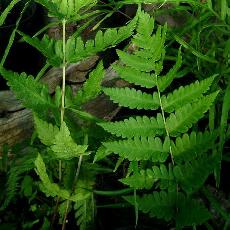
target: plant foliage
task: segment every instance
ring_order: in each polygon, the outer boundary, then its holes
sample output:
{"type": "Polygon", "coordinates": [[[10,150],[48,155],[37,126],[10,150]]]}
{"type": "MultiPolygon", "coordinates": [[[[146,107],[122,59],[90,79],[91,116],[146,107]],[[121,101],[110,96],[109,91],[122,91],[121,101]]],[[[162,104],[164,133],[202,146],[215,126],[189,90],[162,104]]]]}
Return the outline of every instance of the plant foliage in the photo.
{"type": "Polygon", "coordinates": [[[131,117],[122,121],[118,121],[107,123],[97,123],[107,131],[123,139],[102,143],[108,152],[113,152],[121,157],[137,164],[128,174],[126,178],[119,179],[121,182],[135,189],[148,189],[157,188],[161,191],[137,197],[136,202],[132,196],[124,197],[139,209],[153,217],[162,218],[168,221],[173,219],[178,227],[198,225],[205,222],[211,215],[202,203],[191,197],[202,187],[209,175],[213,173],[218,161],[216,155],[208,151],[214,144],[217,137],[216,133],[202,132],[197,132],[191,128],[205,115],[210,108],[218,95],[218,91],[211,93],[210,88],[216,76],[212,76],[168,92],[165,90],[175,81],[175,75],[182,65],[181,49],[179,49],[176,62],[166,75],[161,75],[166,52],[165,45],[167,26],[159,26],[154,32],[154,19],[139,9],[139,17],[136,32],[133,36],[132,43],[139,48],[132,53],[118,50],[117,53],[120,59],[119,63],[113,65],[114,70],[125,80],[142,88],[103,88],[104,93],[121,106],[127,107],[131,109],[155,111],[156,116],[143,116],[131,117]]]}

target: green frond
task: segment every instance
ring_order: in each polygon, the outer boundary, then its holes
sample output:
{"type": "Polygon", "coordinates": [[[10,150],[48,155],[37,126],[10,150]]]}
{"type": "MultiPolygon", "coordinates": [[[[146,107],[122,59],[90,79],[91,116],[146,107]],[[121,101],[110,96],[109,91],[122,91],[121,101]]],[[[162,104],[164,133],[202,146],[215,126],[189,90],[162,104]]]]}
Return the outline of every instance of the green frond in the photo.
{"type": "MultiPolygon", "coordinates": [[[[151,194],[145,195],[141,197],[139,196],[136,197],[136,201],[138,205],[138,209],[143,212],[148,214],[152,217],[162,218],[167,221],[174,220],[179,228],[191,226],[204,223],[206,221],[212,216],[207,209],[201,203],[196,200],[186,196],[182,193],[178,192],[171,192],[167,193],[162,191],[160,192],[154,192],[151,194]]],[[[123,198],[130,203],[134,205],[135,201],[133,196],[126,196],[123,198]]]]}
{"type": "Polygon", "coordinates": [[[18,32],[23,38],[25,42],[26,42],[38,50],[47,58],[47,62],[54,66],[58,67],[61,66],[63,57],[62,42],[61,40],[55,40],[53,39],[48,37],[48,35],[44,35],[42,39],[40,40],[36,37],[32,38],[29,36],[21,32],[18,32]]]}
{"type": "Polygon", "coordinates": [[[146,109],[146,110],[150,109],[154,110],[158,108],[159,108],[160,104],[158,95],[157,93],[149,94],[143,92],[139,90],[134,90],[136,89],[125,87],[127,88],[103,88],[103,92],[111,98],[114,102],[119,104],[121,106],[128,107],[132,109],[136,108],[137,109],[146,109]]]}
{"type": "Polygon", "coordinates": [[[95,5],[97,1],[95,0],[35,0],[35,1],[44,6],[49,10],[49,12],[51,15],[52,16],[58,17],[60,19],[70,19],[77,18],[78,15],[81,8],[86,8],[86,7],[90,8],[94,6],[95,5]]]}
{"type": "Polygon", "coordinates": [[[110,152],[102,145],[97,149],[94,159],[94,161],[92,162],[96,163],[94,162],[99,161],[103,159],[110,154],[112,153],[110,152]]]}
{"type": "Polygon", "coordinates": [[[123,157],[129,159],[130,161],[135,160],[151,160],[155,162],[164,162],[167,158],[169,154],[169,150],[170,142],[168,138],[165,138],[165,140],[163,144],[161,140],[161,139],[157,137],[155,138],[146,138],[142,137],[140,138],[134,137],[134,139],[123,140],[110,142],[104,142],[103,144],[108,150],[113,152],[117,154],[121,157],[123,157]]]}
{"type": "MultiPolygon", "coordinates": [[[[121,182],[133,188],[138,189],[151,189],[154,184],[154,183],[159,182],[162,184],[168,189],[173,185],[174,189],[176,187],[175,180],[173,173],[172,165],[169,165],[169,166],[168,170],[167,167],[163,164],[162,163],[159,167],[157,166],[153,166],[152,168],[145,170],[140,170],[140,172],[134,174],[126,178],[120,179],[121,182]]],[[[161,185],[160,185],[161,189],[163,189],[161,185]]]]}
{"type": "MultiPolygon", "coordinates": [[[[163,191],[159,192],[153,192],[152,194],[148,194],[141,197],[139,196],[136,197],[136,201],[138,205],[138,209],[143,212],[149,214],[151,218],[152,217],[162,218],[166,220],[167,221],[171,220],[174,217],[175,213],[175,207],[177,195],[181,194],[173,193],[167,193],[163,191]]],[[[134,197],[132,196],[125,196],[124,199],[130,203],[134,205],[134,197]]]]}
{"type": "Polygon", "coordinates": [[[217,164],[217,157],[215,156],[209,156],[205,155],[200,158],[197,159],[186,163],[182,165],[178,165],[174,167],[173,172],[178,182],[184,191],[185,191],[189,194],[193,193],[200,189],[210,174],[214,172],[214,169],[217,164]]]}
{"type": "Polygon", "coordinates": [[[161,135],[165,133],[165,128],[162,115],[158,113],[156,118],[154,117],[150,117],[144,116],[142,117],[138,116],[134,118],[132,117],[123,121],[107,122],[102,123],[98,123],[102,128],[111,133],[119,137],[120,136],[124,138],[126,137],[131,138],[136,136],[137,137],[152,137],[161,135]]]}
{"type": "Polygon", "coordinates": [[[58,127],[39,118],[38,117],[35,113],[34,115],[34,120],[36,128],[36,129],[38,136],[42,143],[48,146],[52,145],[54,141],[55,137],[58,133],[59,131],[58,127]]]}
{"type": "Polygon", "coordinates": [[[0,67],[0,73],[7,81],[7,83],[11,88],[14,92],[17,98],[22,101],[23,105],[26,107],[31,109],[41,115],[42,114],[46,113],[49,109],[55,109],[55,107],[51,100],[50,96],[48,92],[48,88],[44,85],[38,82],[36,82],[32,76],[28,76],[24,73],[19,74],[14,72],[5,70],[3,67],[0,67]]]}
{"type": "Polygon", "coordinates": [[[204,113],[208,110],[214,101],[219,92],[218,91],[216,92],[211,94],[207,96],[205,96],[198,101],[193,103],[194,104],[187,104],[181,108],[175,111],[175,113],[170,114],[170,115],[166,120],[166,124],[169,132],[171,136],[177,136],[181,133],[184,133],[188,131],[188,129],[192,127],[192,124],[196,123],[199,119],[203,117],[204,113]]]}
{"type": "Polygon", "coordinates": [[[36,155],[34,154],[30,154],[25,156],[20,159],[20,164],[11,166],[11,167],[8,173],[9,176],[8,177],[6,185],[6,196],[4,200],[4,202],[0,208],[0,210],[4,209],[9,205],[12,200],[18,193],[18,187],[19,181],[22,177],[22,174],[28,172],[34,168],[34,160],[36,159],[36,155]]]}
{"type": "Polygon", "coordinates": [[[175,64],[168,72],[166,75],[158,78],[158,87],[160,92],[162,92],[171,84],[174,79],[176,74],[180,68],[182,64],[182,62],[181,47],[178,52],[178,56],[175,64]]]}
{"type": "Polygon", "coordinates": [[[94,201],[90,196],[89,198],[82,200],[79,201],[74,204],[75,214],[75,216],[77,220],[77,225],[79,226],[80,230],[84,230],[88,228],[86,227],[93,221],[94,215],[94,201]]]}
{"type": "Polygon", "coordinates": [[[179,229],[184,227],[188,227],[198,225],[200,225],[204,223],[212,217],[211,213],[208,210],[202,203],[197,200],[187,197],[186,199],[178,200],[178,209],[180,210],[176,215],[175,219],[177,228],[179,229]]]}
{"type": "Polygon", "coordinates": [[[125,65],[136,69],[137,70],[142,70],[144,72],[150,72],[155,69],[155,60],[153,59],[147,59],[143,60],[143,57],[138,56],[136,55],[132,55],[120,50],[117,50],[117,53],[120,59],[125,65]]]}
{"type": "Polygon", "coordinates": [[[155,75],[137,70],[131,67],[122,66],[117,64],[116,65],[112,65],[113,69],[120,75],[118,76],[125,80],[136,85],[138,85],[147,88],[151,88],[155,86],[156,86],[156,82],[155,75]]]}
{"type": "Polygon", "coordinates": [[[41,181],[41,182],[39,185],[42,192],[46,194],[46,196],[50,196],[54,197],[57,196],[65,199],[69,199],[70,197],[70,192],[64,189],[62,189],[56,184],[51,182],[48,176],[46,171],[46,167],[44,162],[40,154],[38,154],[38,155],[34,163],[35,163],[35,170],[39,177],[41,181]]]}
{"type": "Polygon", "coordinates": [[[89,78],[87,80],[83,85],[82,89],[78,90],[76,95],[74,98],[74,102],[75,100],[76,104],[81,104],[85,103],[94,98],[100,93],[101,89],[101,83],[105,73],[105,71],[103,67],[103,63],[101,61],[96,68],[89,74],[89,78]]]}
{"type": "Polygon", "coordinates": [[[215,77],[216,76],[213,76],[201,81],[196,81],[196,82],[186,86],[185,87],[181,86],[177,89],[167,95],[162,97],[162,101],[163,107],[166,112],[171,112],[181,107],[187,103],[190,103],[197,100],[199,98],[209,89],[215,77]]]}
{"type": "Polygon", "coordinates": [[[208,150],[213,148],[213,145],[217,137],[217,132],[208,132],[200,133],[202,132],[195,133],[197,132],[192,132],[190,135],[186,133],[181,137],[177,137],[174,144],[173,140],[171,143],[173,155],[175,162],[180,163],[184,161],[185,162],[190,161],[198,157],[198,158],[204,153],[208,150]]]}
{"type": "Polygon", "coordinates": [[[70,37],[67,41],[66,46],[66,59],[68,63],[75,63],[84,59],[90,56],[92,56],[98,53],[99,52],[106,50],[107,48],[116,46],[118,44],[131,36],[136,26],[136,24],[137,18],[135,17],[130,23],[125,26],[118,28],[120,29],[113,28],[115,29],[108,29],[103,33],[102,31],[98,31],[96,35],[94,40],[89,40],[84,44],[83,40],[79,37],[75,38],[74,37],[70,37]]]}
{"type": "Polygon", "coordinates": [[[147,13],[143,11],[139,10],[138,11],[138,22],[136,30],[137,30],[137,33],[143,35],[143,36],[148,37],[152,35],[154,27],[154,18],[152,17],[147,13]]]}
{"type": "Polygon", "coordinates": [[[62,159],[69,160],[75,157],[79,157],[80,155],[84,155],[88,154],[84,151],[86,151],[88,146],[86,145],[80,145],[76,144],[70,135],[70,134],[69,130],[67,126],[64,122],[59,131],[55,137],[54,141],[53,139],[53,144],[51,147],[51,148],[55,155],[57,159],[62,159]]]}

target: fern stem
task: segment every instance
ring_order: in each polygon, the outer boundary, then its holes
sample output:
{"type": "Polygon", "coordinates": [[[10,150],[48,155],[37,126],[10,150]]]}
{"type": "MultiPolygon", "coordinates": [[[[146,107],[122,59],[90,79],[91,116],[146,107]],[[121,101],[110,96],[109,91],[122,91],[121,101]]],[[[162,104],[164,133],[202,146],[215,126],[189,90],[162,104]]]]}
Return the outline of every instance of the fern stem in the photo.
{"type": "Polygon", "coordinates": [[[37,81],[39,81],[43,75],[44,75],[46,71],[50,66],[50,65],[47,61],[46,63],[42,68],[37,75],[35,79],[37,81]]]}
{"type": "MultiPolygon", "coordinates": [[[[156,74],[156,83],[158,94],[158,96],[160,104],[161,111],[163,120],[166,133],[166,134],[169,139],[169,141],[170,141],[170,137],[168,129],[166,122],[164,110],[163,105],[161,98],[161,95],[158,84],[158,79],[156,74]]],[[[170,142],[169,149],[171,157],[171,158],[173,165],[175,164],[173,155],[172,150],[171,142],[170,142]]]]}
{"type": "MultiPolygon", "coordinates": [[[[62,40],[63,46],[62,44],[63,50],[63,58],[62,75],[62,85],[61,102],[61,127],[64,121],[65,103],[65,89],[66,71],[66,43],[66,21],[67,20],[63,19],[62,24],[62,33],[63,35],[62,40]]],[[[61,181],[62,177],[62,163],[60,159],[59,164],[59,181],[61,181]]]]}
{"type": "Polygon", "coordinates": [[[62,75],[62,91],[61,108],[61,124],[63,123],[64,119],[65,103],[65,86],[66,70],[66,43],[65,45],[66,41],[66,21],[64,18],[62,22],[62,26],[63,34],[62,32],[63,36],[62,38],[63,46],[63,58],[62,75]]]}
{"type": "Polygon", "coordinates": [[[65,215],[63,220],[62,229],[63,230],[65,230],[66,222],[68,214],[69,207],[70,203],[70,202],[68,199],[66,206],[65,215]]]}

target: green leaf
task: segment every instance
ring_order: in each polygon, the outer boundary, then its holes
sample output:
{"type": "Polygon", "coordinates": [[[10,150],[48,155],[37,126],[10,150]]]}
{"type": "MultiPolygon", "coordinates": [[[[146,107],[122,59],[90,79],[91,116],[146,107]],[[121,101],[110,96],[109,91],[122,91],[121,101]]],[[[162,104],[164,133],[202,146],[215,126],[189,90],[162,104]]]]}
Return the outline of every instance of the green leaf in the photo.
{"type": "Polygon", "coordinates": [[[67,41],[66,46],[66,59],[68,63],[75,63],[80,61],[90,56],[92,56],[98,53],[99,52],[103,51],[110,47],[114,47],[115,46],[124,40],[130,37],[135,29],[136,25],[137,18],[135,17],[127,26],[121,27],[118,29],[108,29],[103,33],[102,31],[98,31],[96,35],[94,40],[89,40],[84,44],[83,40],[79,37],[75,38],[74,37],[70,37],[67,41]]]}
{"type": "Polygon", "coordinates": [[[164,185],[166,181],[167,189],[171,186],[170,183],[174,185],[174,189],[176,187],[175,180],[173,173],[172,167],[170,164],[168,170],[167,167],[163,164],[162,163],[159,167],[157,166],[153,166],[152,168],[145,170],[140,170],[140,172],[134,174],[126,178],[120,179],[121,182],[132,187],[136,189],[151,189],[154,184],[155,183],[159,181],[164,183],[164,185]]]}
{"type": "Polygon", "coordinates": [[[123,157],[129,159],[130,161],[135,160],[151,160],[155,162],[164,162],[167,158],[169,154],[169,150],[170,142],[168,138],[165,138],[165,140],[163,144],[161,140],[161,139],[157,137],[155,138],[146,138],[142,137],[140,138],[134,137],[134,139],[123,140],[110,142],[104,142],[103,144],[108,150],[117,154],[121,157],[123,157]]]}
{"type": "Polygon", "coordinates": [[[69,199],[70,195],[69,191],[62,189],[56,184],[51,182],[48,176],[46,171],[46,167],[44,162],[40,154],[39,153],[35,161],[36,170],[35,168],[35,170],[42,182],[40,185],[40,189],[48,196],[52,196],[53,197],[57,196],[65,199],[69,199]]]}
{"type": "Polygon", "coordinates": [[[131,138],[136,136],[137,137],[148,137],[152,136],[152,137],[164,134],[165,132],[165,128],[162,115],[158,113],[156,118],[154,117],[150,117],[144,116],[142,117],[138,116],[134,118],[132,117],[123,121],[108,122],[98,123],[102,128],[111,133],[119,137],[123,137],[123,138],[127,137],[131,138]]]}
{"type": "Polygon", "coordinates": [[[207,152],[207,150],[212,149],[214,144],[217,137],[217,132],[208,132],[200,133],[202,132],[195,133],[197,132],[192,132],[190,135],[186,133],[181,137],[177,137],[174,144],[173,140],[171,143],[173,155],[174,159],[176,163],[180,163],[183,161],[185,162],[190,161],[198,157],[201,157],[203,153],[207,152]]]}
{"type": "Polygon", "coordinates": [[[52,102],[50,96],[48,92],[48,88],[44,85],[38,82],[36,82],[32,76],[28,76],[24,73],[19,74],[14,72],[5,70],[3,67],[0,67],[0,72],[3,77],[7,80],[7,83],[11,88],[14,92],[17,98],[21,100],[24,106],[31,109],[39,114],[43,114],[45,113],[50,109],[56,109],[56,108],[52,102]]]}
{"type": "Polygon", "coordinates": [[[168,72],[166,75],[158,78],[158,87],[160,92],[163,92],[171,83],[175,77],[176,74],[180,68],[182,64],[182,62],[181,47],[178,52],[178,55],[176,63],[168,72]]]}
{"type": "Polygon", "coordinates": [[[120,59],[124,64],[128,66],[136,69],[137,70],[142,70],[144,72],[150,72],[154,69],[156,65],[155,64],[155,60],[153,59],[145,59],[147,60],[143,61],[143,57],[141,57],[136,55],[132,55],[120,50],[117,50],[117,53],[120,59]]]}
{"type": "Polygon", "coordinates": [[[88,146],[86,145],[80,145],[76,144],[70,135],[69,129],[68,128],[65,123],[63,123],[59,131],[55,137],[54,141],[53,139],[53,144],[51,147],[51,148],[54,153],[56,157],[56,158],[61,159],[69,160],[75,157],[79,157],[80,155],[84,155],[88,154],[84,151],[86,151],[88,146]]]}
{"type": "Polygon", "coordinates": [[[34,115],[34,123],[35,121],[36,130],[38,134],[38,136],[42,143],[48,146],[51,146],[53,144],[55,137],[58,133],[59,131],[58,127],[41,119],[35,114],[34,115]]]}
{"type": "Polygon", "coordinates": [[[118,76],[125,80],[136,85],[143,86],[141,87],[151,88],[155,86],[156,86],[156,82],[155,75],[137,70],[131,67],[127,67],[116,64],[117,65],[112,65],[113,69],[120,75],[118,76]]]}
{"type": "Polygon", "coordinates": [[[209,89],[216,75],[213,76],[208,78],[199,82],[200,81],[196,81],[196,82],[191,84],[184,87],[182,86],[167,95],[162,97],[162,101],[163,107],[166,112],[171,112],[181,107],[187,103],[190,103],[197,100],[198,99],[209,89]]]}
{"type": "Polygon", "coordinates": [[[160,104],[159,100],[158,95],[157,93],[150,94],[144,93],[142,91],[131,88],[132,89],[125,87],[127,88],[103,88],[103,92],[107,95],[116,103],[117,103],[121,106],[128,107],[132,109],[136,108],[137,109],[150,109],[154,110],[158,108],[159,108],[160,104]]]}
{"type": "Polygon", "coordinates": [[[101,91],[101,83],[105,73],[105,69],[104,71],[102,60],[98,65],[95,70],[94,70],[90,73],[89,78],[83,85],[82,89],[79,90],[74,98],[74,102],[75,100],[77,104],[83,104],[96,97],[101,91]]]}
{"type": "Polygon", "coordinates": [[[23,38],[26,42],[38,50],[47,58],[47,62],[54,66],[58,67],[61,66],[63,57],[62,42],[61,40],[55,40],[48,37],[48,35],[44,35],[42,39],[40,40],[36,37],[32,38],[29,36],[19,31],[18,32],[23,38]]]}
{"type": "Polygon", "coordinates": [[[214,172],[214,169],[217,164],[217,157],[215,156],[208,156],[207,154],[197,159],[187,162],[183,165],[178,165],[174,167],[173,171],[176,178],[178,182],[184,191],[185,191],[189,194],[191,194],[199,190],[203,185],[206,180],[210,174],[214,172]]]}
{"type": "Polygon", "coordinates": [[[178,136],[178,134],[187,132],[190,127],[191,129],[192,125],[192,124],[196,123],[199,119],[203,117],[204,113],[208,110],[214,101],[219,92],[218,91],[216,92],[211,94],[207,96],[205,96],[198,101],[193,103],[194,104],[187,104],[181,108],[175,111],[175,113],[170,114],[170,115],[166,120],[166,124],[170,135],[173,136],[178,136]]]}

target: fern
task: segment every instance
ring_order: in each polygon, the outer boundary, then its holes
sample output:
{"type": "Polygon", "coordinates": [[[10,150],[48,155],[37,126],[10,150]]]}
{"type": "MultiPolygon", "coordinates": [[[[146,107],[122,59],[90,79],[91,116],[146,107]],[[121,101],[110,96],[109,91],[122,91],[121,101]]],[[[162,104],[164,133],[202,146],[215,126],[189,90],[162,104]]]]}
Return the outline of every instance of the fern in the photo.
{"type": "Polygon", "coordinates": [[[120,136],[125,138],[126,137],[130,138],[135,137],[148,137],[152,136],[152,137],[161,135],[165,133],[165,129],[162,115],[157,113],[157,117],[150,117],[144,116],[142,117],[138,116],[134,118],[132,117],[123,121],[119,121],[107,123],[98,123],[98,126],[99,125],[107,131],[119,137],[120,136]]]}
{"type": "Polygon", "coordinates": [[[185,104],[193,102],[193,101],[198,99],[208,90],[214,79],[214,77],[210,77],[200,82],[196,81],[196,82],[184,87],[181,86],[178,90],[174,90],[172,94],[168,94],[167,97],[162,97],[162,103],[165,111],[167,112],[171,112],[175,110],[185,104]]]}
{"type": "Polygon", "coordinates": [[[48,92],[48,88],[44,85],[40,83],[35,81],[32,76],[28,76],[24,73],[20,74],[10,71],[5,70],[3,67],[0,67],[0,72],[3,77],[7,80],[7,83],[11,88],[14,92],[17,98],[21,100],[24,106],[31,109],[39,114],[43,114],[50,109],[56,109],[56,107],[52,102],[50,96],[48,92]]]}
{"type": "Polygon", "coordinates": [[[193,131],[189,134],[187,133],[205,114],[213,104],[219,92],[209,92],[216,75],[181,87],[167,93],[165,91],[175,79],[175,75],[182,65],[181,48],[179,49],[176,62],[166,74],[161,76],[165,54],[166,26],[158,28],[153,34],[154,20],[148,14],[138,10],[137,32],[133,37],[132,42],[138,47],[132,54],[118,50],[117,53],[120,59],[113,67],[120,77],[133,84],[142,87],[137,89],[133,88],[103,88],[103,92],[110,97],[112,101],[130,109],[142,109],[151,111],[151,115],[156,114],[156,116],[143,116],[131,117],[122,121],[108,122],[98,122],[98,124],[108,132],[122,138],[121,140],[104,142],[103,146],[110,152],[118,154],[120,158],[131,161],[126,178],[119,179],[122,183],[136,189],[157,189],[161,191],[141,197],[126,197],[124,198],[137,208],[151,216],[175,221],[178,228],[204,223],[211,215],[203,205],[191,197],[203,186],[209,175],[213,173],[218,161],[217,156],[208,152],[214,146],[217,136],[217,132],[210,133],[206,132],[202,133],[193,131]],[[150,110],[159,110],[154,113],[150,110]],[[168,162],[171,155],[171,163],[168,162]],[[183,195],[182,191],[189,195],[183,195]],[[190,208],[194,209],[189,213],[190,208]]]}
{"type": "Polygon", "coordinates": [[[53,197],[58,196],[68,200],[70,197],[70,192],[64,189],[62,189],[56,184],[51,182],[48,176],[46,171],[46,167],[44,162],[40,154],[38,154],[38,155],[34,163],[35,163],[35,170],[39,177],[40,177],[41,183],[39,184],[40,186],[41,191],[47,195],[53,197]]]}
{"type": "Polygon", "coordinates": [[[208,150],[213,148],[213,145],[217,137],[217,132],[213,132],[211,133],[207,132],[201,133],[202,132],[195,133],[197,132],[193,132],[190,134],[185,133],[182,137],[177,137],[174,144],[174,142],[172,142],[172,149],[174,156],[174,160],[178,163],[189,161],[190,161],[199,157],[208,150]]]}
{"type": "Polygon", "coordinates": [[[4,200],[4,203],[1,205],[0,210],[2,210],[6,208],[10,203],[14,197],[18,194],[19,182],[22,177],[23,174],[27,172],[28,172],[34,168],[34,161],[36,157],[35,153],[21,158],[20,164],[16,164],[11,167],[9,171],[9,174],[6,186],[6,196],[4,200]]]}
{"type": "Polygon", "coordinates": [[[187,162],[183,165],[177,166],[175,166],[174,170],[174,174],[182,188],[183,189],[188,193],[190,194],[195,192],[202,187],[202,186],[206,180],[209,175],[214,172],[214,168],[216,167],[217,163],[217,157],[215,156],[204,156],[190,162],[187,162]]]}
{"type": "MultiPolygon", "coordinates": [[[[152,188],[154,184],[160,181],[160,182],[165,188],[165,181],[167,190],[170,186],[172,189],[176,187],[176,181],[173,172],[172,164],[171,166],[170,164],[168,170],[165,165],[161,164],[158,168],[158,166],[154,166],[150,169],[144,170],[140,170],[140,172],[136,173],[133,174],[133,175],[126,178],[120,179],[121,182],[134,188],[139,189],[144,189],[142,188],[148,189],[152,188]],[[171,183],[171,185],[168,184],[171,183]]],[[[163,188],[162,186],[159,187],[163,188]]]]}
{"type": "MultiPolygon", "coordinates": [[[[104,50],[110,47],[112,47],[131,36],[136,25],[137,18],[135,18],[126,26],[122,27],[118,29],[108,29],[103,33],[102,31],[98,31],[95,37],[95,40],[88,40],[85,44],[80,36],[76,38],[72,36],[66,42],[66,60],[67,64],[79,62],[104,50]]],[[[25,41],[37,49],[46,57],[48,62],[53,66],[57,66],[58,67],[62,65],[63,54],[62,45],[62,40],[56,40],[49,38],[46,34],[40,41],[37,37],[32,38],[25,34],[21,32],[19,32],[22,36],[25,41]]]]}
{"type": "Polygon", "coordinates": [[[42,143],[48,146],[52,145],[54,141],[55,137],[58,133],[59,131],[58,127],[53,125],[50,123],[48,123],[37,117],[38,116],[34,114],[34,120],[36,128],[36,132],[38,133],[38,136],[42,143]]]}
{"type": "Polygon", "coordinates": [[[52,16],[58,17],[60,19],[75,19],[79,17],[78,14],[80,13],[80,9],[85,8],[89,8],[93,7],[96,3],[98,1],[94,0],[36,0],[36,1],[47,8],[52,16]]]}
{"type": "Polygon", "coordinates": [[[184,133],[188,131],[188,129],[192,127],[193,124],[197,122],[200,118],[202,118],[204,113],[208,110],[213,103],[218,93],[218,91],[202,98],[197,102],[195,102],[192,104],[187,104],[185,105],[181,108],[175,111],[175,113],[170,114],[166,121],[167,127],[169,132],[171,136],[176,136],[180,133],[184,133]]]}
{"type": "MultiPolygon", "coordinates": [[[[162,218],[168,221],[174,219],[176,223],[177,227],[181,228],[183,227],[192,226],[195,224],[200,224],[206,221],[211,218],[211,215],[207,209],[201,204],[197,201],[186,196],[182,193],[171,192],[167,193],[162,191],[163,192],[154,192],[151,194],[145,195],[142,197],[137,196],[136,201],[139,209],[145,213],[148,213],[152,217],[162,218]]],[[[125,199],[129,202],[133,204],[135,203],[133,196],[126,196],[125,199]]]]}
{"type": "Polygon", "coordinates": [[[105,73],[102,62],[100,62],[95,70],[94,70],[90,73],[89,78],[84,84],[82,88],[82,89],[79,90],[74,98],[74,101],[78,104],[83,104],[96,97],[101,91],[101,83],[105,73]]]}
{"type": "Polygon", "coordinates": [[[107,142],[103,143],[103,144],[109,151],[117,153],[121,157],[128,158],[126,159],[133,160],[150,160],[158,162],[164,162],[167,158],[168,156],[170,143],[168,138],[165,139],[164,143],[162,143],[161,139],[157,137],[155,138],[147,138],[143,137],[139,138],[138,137],[134,137],[134,139],[122,140],[121,141],[107,142]]]}
{"type": "Polygon", "coordinates": [[[155,110],[155,109],[159,108],[160,104],[159,99],[157,93],[151,94],[153,95],[149,94],[142,92],[143,91],[127,88],[104,88],[103,91],[106,95],[110,96],[111,99],[115,102],[122,106],[128,107],[132,109],[136,108],[137,109],[144,109],[148,110],[149,109],[155,110]]]}
{"type": "Polygon", "coordinates": [[[80,157],[78,156],[88,154],[84,151],[86,151],[88,146],[86,145],[80,145],[76,144],[70,135],[68,128],[64,122],[63,124],[60,128],[59,132],[56,135],[54,141],[53,139],[53,144],[51,147],[51,148],[55,155],[57,159],[62,159],[69,160],[75,157],[80,157]]]}

